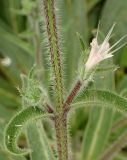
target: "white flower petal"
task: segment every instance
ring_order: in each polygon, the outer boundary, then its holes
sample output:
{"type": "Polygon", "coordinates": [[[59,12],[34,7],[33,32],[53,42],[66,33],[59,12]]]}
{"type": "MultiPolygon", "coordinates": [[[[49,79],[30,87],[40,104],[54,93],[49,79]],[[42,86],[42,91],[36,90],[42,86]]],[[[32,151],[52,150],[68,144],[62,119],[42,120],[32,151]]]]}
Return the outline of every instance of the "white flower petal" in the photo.
{"type": "Polygon", "coordinates": [[[103,59],[103,60],[113,57],[115,55],[109,54],[107,54],[103,59]]]}
{"type": "Polygon", "coordinates": [[[102,44],[99,50],[99,53],[101,53],[104,47],[108,42],[111,36],[111,34],[115,26],[115,22],[109,31],[102,44]]]}
{"type": "Polygon", "coordinates": [[[111,51],[111,49],[115,47],[118,44],[126,37],[127,37],[127,35],[124,36],[119,40],[112,46],[110,48],[109,42],[108,42],[111,36],[111,34],[114,28],[115,24],[114,24],[109,31],[106,37],[101,45],[99,45],[97,41],[97,37],[93,39],[90,45],[91,45],[91,50],[87,61],[85,65],[86,72],[87,71],[88,71],[92,69],[102,61],[109,58],[113,57],[113,55],[112,54],[121,48],[126,44],[127,44],[127,42],[122,44],[122,45],[115,49],[116,50],[111,51]]]}

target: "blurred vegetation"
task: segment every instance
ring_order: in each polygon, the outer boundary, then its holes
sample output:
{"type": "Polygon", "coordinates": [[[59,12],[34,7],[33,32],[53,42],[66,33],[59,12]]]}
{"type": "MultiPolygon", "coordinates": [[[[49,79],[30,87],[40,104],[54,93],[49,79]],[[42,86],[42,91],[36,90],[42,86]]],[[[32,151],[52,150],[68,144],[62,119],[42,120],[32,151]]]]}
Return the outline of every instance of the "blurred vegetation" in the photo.
{"type": "MultiPolygon", "coordinates": [[[[3,137],[5,125],[9,120],[21,107],[21,98],[17,88],[22,86],[21,85],[20,73],[27,74],[33,65],[35,60],[37,61],[38,56],[36,52],[37,48],[41,54],[42,64],[42,79],[48,89],[48,80],[49,82],[46,66],[47,66],[45,58],[43,48],[41,48],[41,43],[43,42],[42,31],[43,31],[41,22],[44,18],[40,15],[38,7],[38,0],[1,0],[0,3],[0,160],[24,160],[28,157],[15,157],[6,152],[3,146],[3,137]]],[[[100,20],[100,36],[104,36],[115,21],[116,23],[115,31],[110,43],[116,42],[121,37],[127,34],[127,19],[126,15],[127,7],[127,0],[116,1],[118,0],[63,0],[60,5],[61,19],[65,53],[65,67],[66,89],[69,90],[72,86],[72,81],[74,80],[78,63],[78,59],[80,55],[80,45],[75,32],[79,32],[82,36],[88,49],[92,37],[96,34],[96,30],[100,20]]],[[[127,131],[127,120],[118,113],[104,109],[100,109],[95,107],[93,108],[80,109],[76,112],[70,122],[70,132],[74,156],[73,160],[77,160],[81,153],[81,146],[83,146],[82,153],[85,160],[99,160],[101,156],[106,149],[127,131]],[[120,119],[124,119],[125,123],[120,123],[120,127],[115,123],[120,119]],[[116,129],[112,128],[116,124],[116,129]]],[[[119,67],[117,70],[111,69],[110,72],[104,71],[98,74],[95,81],[97,82],[94,87],[101,89],[114,90],[125,97],[127,96],[127,48],[126,46],[114,55],[113,61],[115,65],[119,67]]],[[[114,160],[125,160],[127,156],[127,142],[124,143],[116,154],[114,160]]],[[[47,122],[45,122],[44,126],[47,132],[49,139],[52,139],[51,128],[46,126],[47,122]]],[[[23,135],[19,144],[22,148],[26,143],[23,135]]],[[[105,63],[104,67],[114,66],[112,61],[109,63],[105,63]]]]}

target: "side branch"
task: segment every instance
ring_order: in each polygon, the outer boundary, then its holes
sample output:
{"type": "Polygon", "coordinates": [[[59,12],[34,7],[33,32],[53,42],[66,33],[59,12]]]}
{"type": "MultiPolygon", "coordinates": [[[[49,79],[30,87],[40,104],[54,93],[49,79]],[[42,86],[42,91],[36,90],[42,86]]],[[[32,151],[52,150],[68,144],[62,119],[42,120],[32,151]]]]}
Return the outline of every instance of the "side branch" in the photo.
{"type": "Polygon", "coordinates": [[[67,111],[69,110],[69,107],[75,97],[80,89],[82,85],[82,82],[79,80],[78,80],[75,85],[71,92],[67,98],[64,104],[64,108],[66,112],[67,111]]]}
{"type": "Polygon", "coordinates": [[[45,105],[48,113],[54,113],[54,111],[52,107],[50,105],[46,103],[45,105]]]}

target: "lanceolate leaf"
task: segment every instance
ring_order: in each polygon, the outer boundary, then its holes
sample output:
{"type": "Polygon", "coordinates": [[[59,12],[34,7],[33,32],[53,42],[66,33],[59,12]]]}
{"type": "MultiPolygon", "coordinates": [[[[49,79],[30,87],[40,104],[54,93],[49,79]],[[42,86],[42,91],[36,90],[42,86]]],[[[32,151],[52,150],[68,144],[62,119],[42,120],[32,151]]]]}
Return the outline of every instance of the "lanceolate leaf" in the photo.
{"type": "Polygon", "coordinates": [[[127,100],[124,98],[116,94],[109,91],[97,90],[86,90],[86,91],[81,94],[81,95],[76,98],[75,103],[72,104],[73,108],[75,107],[75,109],[79,107],[83,107],[88,105],[89,104],[101,105],[101,107],[103,103],[103,107],[106,107],[108,109],[112,109],[121,113],[125,115],[127,114],[127,100]]]}
{"type": "MultiPolygon", "coordinates": [[[[127,30],[126,28],[127,22],[125,14],[127,9],[127,1],[121,0],[122,1],[117,1],[117,5],[116,5],[116,1],[114,0],[106,0],[106,2],[103,9],[101,19],[101,25],[103,29],[107,31],[108,27],[112,25],[114,21],[115,22],[116,22],[115,36],[113,38],[112,36],[112,41],[114,41],[114,42],[118,39],[126,34],[127,34],[127,30]],[[112,11],[112,13],[110,16],[106,13],[111,13],[112,11]],[[114,8],[115,5],[116,7],[114,8]]],[[[117,62],[117,64],[124,65],[124,62],[126,62],[126,49],[125,47],[122,53],[121,51],[123,50],[117,51],[120,53],[115,55],[115,59],[117,62]]],[[[127,41],[125,39],[125,41],[123,43],[127,41]]]]}
{"type": "Polygon", "coordinates": [[[127,144],[126,137],[127,139],[127,129],[123,134],[119,136],[119,137],[114,143],[110,145],[103,155],[100,160],[112,160],[113,159],[116,154],[117,156],[117,154],[122,148],[123,147],[127,144]]]}
{"type": "Polygon", "coordinates": [[[44,117],[46,117],[49,115],[47,114],[40,108],[35,106],[36,107],[29,107],[21,111],[15,116],[12,119],[7,126],[5,130],[5,135],[4,142],[5,140],[5,145],[7,149],[8,150],[14,154],[19,155],[24,155],[30,152],[30,150],[23,150],[18,147],[17,143],[17,139],[21,131],[21,130],[24,126],[25,125],[29,122],[36,119],[44,117]]]}
{"type": "Polygon", "coordinates": [[[66,50],[66,61],[65,74],[67,79],[66,80],[66,89],[69,90],[71,86],[73,79],[74,76],[75,78],[75,71],[74,71],[77,67],[77,62],[79,58],[80,45],[76,36],[76,32],[79,32],[81,35],[87,46],[88,31],[87,14],[86,1],[84,0],[75,0],[71,1],[65,0],[64,2],[63,0],[62,10],[65,11],[61,14],[63,14],[62,24],[63,22],[64,30],[64,35],[66,50]],[[76,19],[78,20],[75,20],[76,19]]]}
{"type": "Polygon", "coordinates": [[[50,147],[50,145],[45,131],[41,120],[38,120],[36,124],[31,124],[28,126],[27,133],[28,137],[27,137],[29,144],[29,149],[30,147],[32,151],[30,155],[32,160],[54,160],[54,156],[50,147]]]}
{"type": "MultiPolygon", "coordinates": [[[[99,159],[99,158],[102,153],[107,142],[109,136],[113,115],[114,112],[111,110],[104,109],[104,106],[106,107],[108,107],[109,104],[105,105],[103,104],[105,103],[101,103],[101,107],[102,105],[103,107],[98,108],[95,106],[100,106],[98,104],[94,106],[94,104],[93,103],[93,108],[91,108],[89,119],[87,126],[84,133],[83,142],[82,155],[82,160],[84,160],[99,159]]],[[[114,79],[113,72],[109,71],[110,72],[103,72],[96,74],[95,84],[95,88],[110,89],[110,90],[114,89],[114,79]],[[108,78],[105,77],[110,77],[110,79],[108,78]]],[[[104,67],[110,66],[111,65],[112,67],[112,61],[108,61],[103,64],[104,67]]],[[[102,37],[98,36],[98,40],[100,40],[100,38],[102,37]]],[[[102,30],[104,33],[103,27],[102,30]]]]}
{"type": "Polygon", "coordinates": [[[96,90],[88,90],[85,92],[80,96],[76,99],[81,103],[74,104],[78,106],[76,107],[82,106],[82,107],[86,105],[87,107],[89,103],[90,104],[94,107],[91,112],[90,117],[89,125],[85,133],[85,137],[83,141],[82,155],[82,159],[86,159],[89,160],[94,159],[98,159],[100,156],[104,148],[105,142],[106,144],[107,135],[108,135],[109,131],[108,132],[106,136],[106,134],[108,127],[107,122],[109,122],[110,114],[111,112],[112,114],[113,110],[120,112],[125,115],[126,113],[127,115],[127,100],[116,94],[108,91],[96,90]],[[96,106],[101,107],[102,107],[102,109],[96,108],[96,106]],[[109,117],[108,115],[107,117],[106,111],[108,111],[107,113],[109,113],[109,117]],[[99,114],[101,110],[101,114],[99,116],[99,114]],[[103,108],[106,107],[107,109],[107,110],[103,108]]]}
{"type": "MultiPolygon", "coordinates": [[[[51,149],[49,142],[49,140],[43,127],[43,125],[42,120],[39,120],[35,123],[29,124],[29,125],[26,130],[28,145],[28,147],[33,151],[30,154],[30,158],[33,160],[40,160],[44,159],[45,160],[49,160],[54,159],[54,156],[51,149]]],[[[27,77],[24,75],[21,76],[22,82],[22,90],[27,96],[28,94],[24,92],[26,92],[33,94],[34,91],[35,93],[35,89],[38,88],[38,84],[33,82],[35,82],[35,76],[34,78],[35,72],[35,66],[33,66],[28,75],[28,77],[27,77]],[[32,87],[33,88],[35,88],[31,90],[33,91],[30,91],[32,87]],[[32,81],[32,85],[31,84],[32,81]],[[28,91],[29,89],[29,92],[28,91]]],[[[28,104],[28,102],[24,95],[22,98],[22,103],[24,108],[27,108],[26,104],[28,104]]],[[[29,102],[31,102],[30,100],[29,102]]]]}
{"type": "Polygon", "coordinates": [[[90,12],[94,7],[94,6],[98,5],[96,4],[98,3],[102,0],[90,0],[87,2],[88,12],[90,12]]]}
{"type": "Polygon", "coordinates": [[[11,93],[13,92],[9,92],[8,90],[8,92],[5,90],[1,88],[0,89],[0,100],[1,104],[3,104],[5,106],[9,106],[11,108],[12,107],[13,108],[17,108],[18,105],[19,107],[20,102],[18,96],[14,94],[11,93]],[[6,97],[6,102],[5,100],[6,97]]]}
{"type": "Polygon", "coordinates": [[[32,45],[26,42],[25,42],[18,38],[14,35],[10,33],[1,27],[0,28],[0,32],[1,38],[2,38],[8,41],[8,43],[11,43],[20,48],[27,52],[29,55],[30,53],[30,57],[33,53],[33,49],[32,45]]]}

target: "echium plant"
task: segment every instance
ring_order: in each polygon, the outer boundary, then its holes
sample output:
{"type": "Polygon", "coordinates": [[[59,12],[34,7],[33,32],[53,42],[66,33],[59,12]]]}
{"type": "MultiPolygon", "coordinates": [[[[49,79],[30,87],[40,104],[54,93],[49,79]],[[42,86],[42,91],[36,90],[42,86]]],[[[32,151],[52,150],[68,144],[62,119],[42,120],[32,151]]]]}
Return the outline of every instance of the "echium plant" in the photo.
{"type": "MultiPolygon", "coordinates": [[[[79,34],[79,38],[82,46],[82,56],[80,60],[79,66],[76,77],[75,76],[76,81],[73,87],[69,93],[65,93],[64,76],[63,55],[62,51],[60,34],[59,29],[57,10],[58,10],[56,0],[43,0],[40,2],[42,7],[44,19],[44,33],[46,44],[46,53],[48,60],[48,66],[50,73],[51,84],[52,88],[50,92],[53,94],[48,94],[45,88],[46,88],[40,81],[40,71],[38,77],[38,64],[32,68],[28,76],[22,75],[22,88],[20,91],[22,97],[22,101],[23,109],[12,118],[6,127],[4,140],[6,149],[13,154],[17,155],[22,156],[29,154],[30,155],[34,150],[31,151],[32,148],[26,149],[21,149],[18,145],[18,140],[20,133],[24,130],[22,130],[25,125],[28,124],[28,129],[31,124],[34,125],[35,119],[37,124],[34,131],[37,129],[40,137],[40,141],[44,144],[41,146],[37,145],[39,147],[37,155],[41,157],[41,159],[48,160],[58,159],[59,160],[68,160],[72,159],[69,131],[68,130],[69,126],[68,122],[72,114],[70,114],[72,110],[76,110],[80,107],[88,106],[90,104],[97,104],[101,106],[103,105],[109,106],[109,108],[114,109],[127,115],[127,100],[120,96],[114,93],[107,91],[97,90],[93,90],[89,88],[91,83],[98,68],[99,64],[103,61],[112,57],[114,52],[123,47],[124,43],[117,48],[115,48],[119,43],[123,41],[126,36],[123,37],[119,40],[112,46],[110,46],[109,42],[113,30],[115,25],[112,26],[104,40],[100,45],[98,42],[98,31],[96,37],[92,41],[90,45],[89,57],[86,57],[86,51],[84,48],[84,43],[79,34]],[[46,119],[47,118],[52,122],[53,126],[55,132],[56,148],[51,148],[51,146],[47,140],[42,125],[41,119],[46,119]]],[[[26,139],[28,139],[28,146],[30,147],[31,140],[29,130],[26,130],[26,139]]],[[[39,143],[38,142],[33,142],[33,143],[39,143]]]]}

